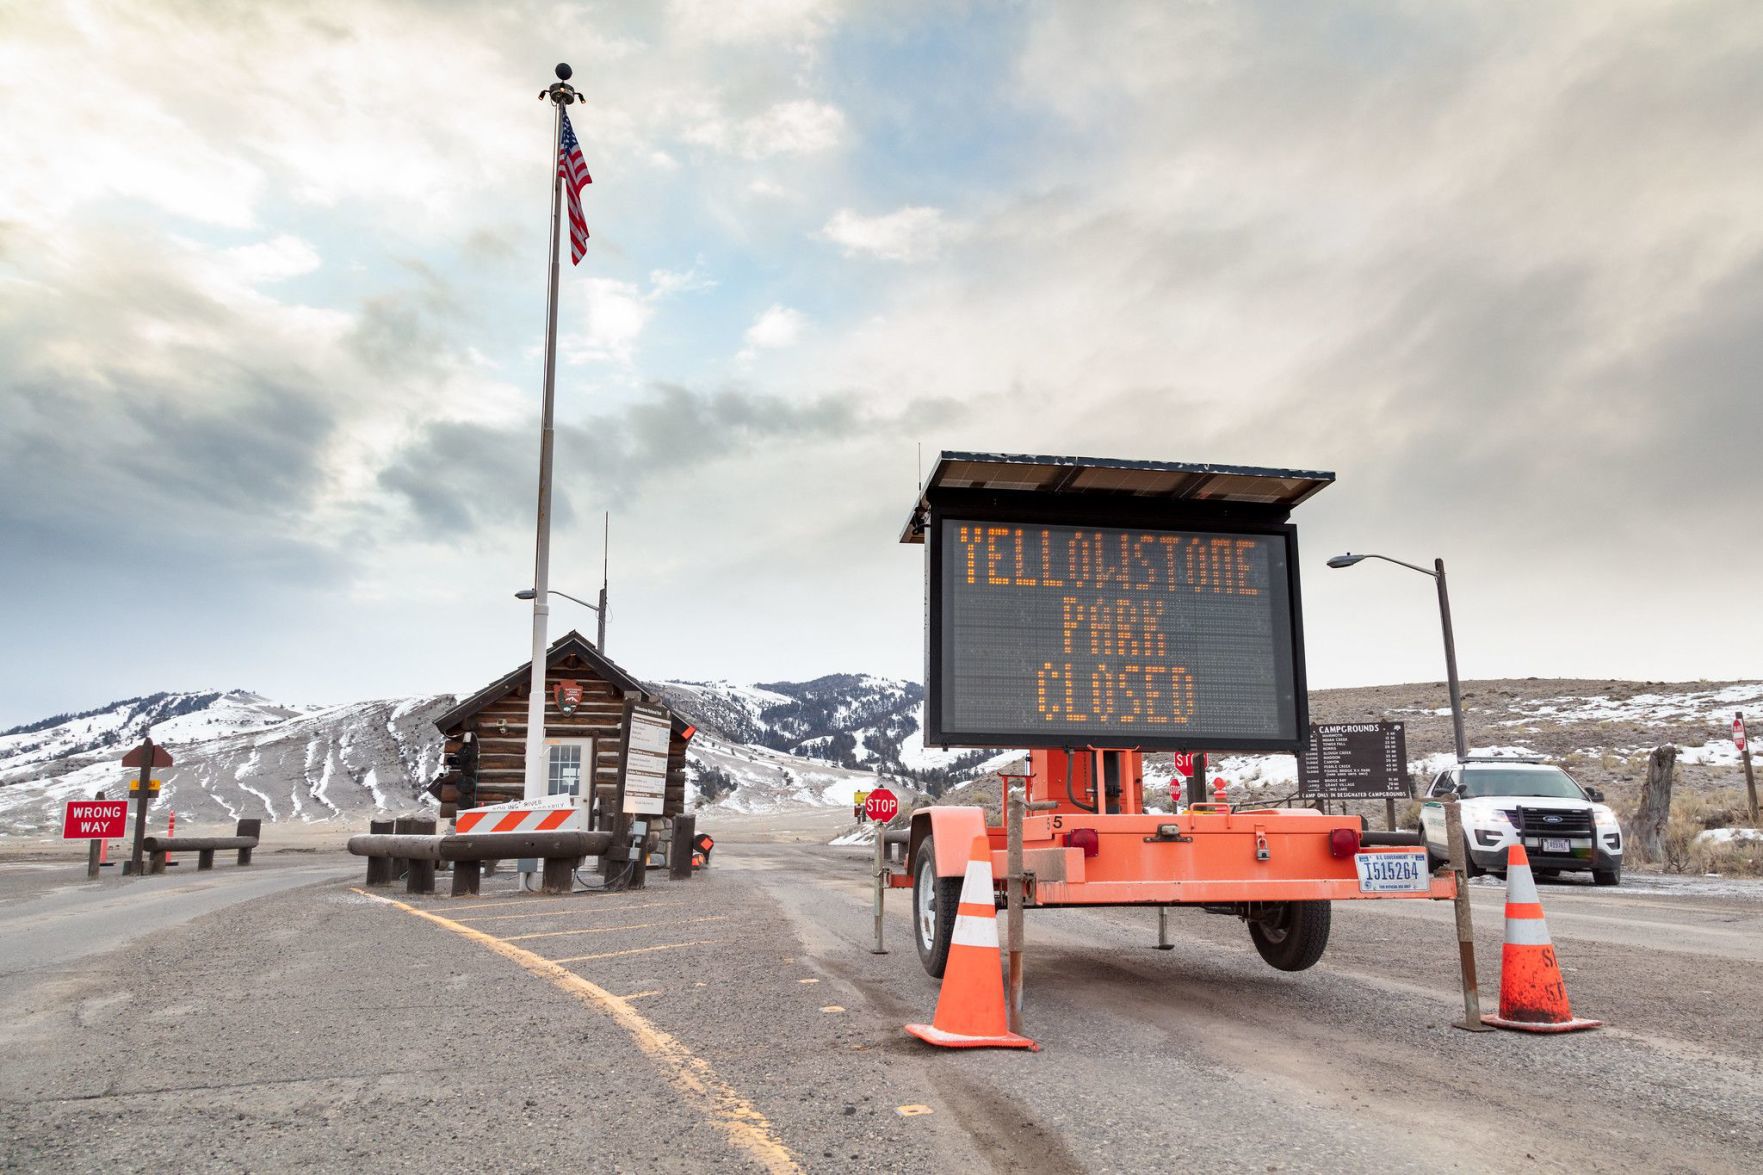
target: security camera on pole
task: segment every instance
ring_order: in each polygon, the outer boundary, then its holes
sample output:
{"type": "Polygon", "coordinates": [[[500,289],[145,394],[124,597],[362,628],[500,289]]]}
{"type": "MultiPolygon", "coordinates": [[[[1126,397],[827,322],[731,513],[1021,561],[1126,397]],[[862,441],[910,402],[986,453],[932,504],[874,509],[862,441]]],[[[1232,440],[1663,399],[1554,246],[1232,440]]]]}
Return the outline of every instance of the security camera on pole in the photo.
{"type": "Polygon", "coordinates": [[[580,202],[580,188],[591,181],[565,109],[579,97],[568,82],[573,73],[569,65],[560,63],[554,70],[558,79],[538,95],[552,103],[555,115],[551,144],[552,178],[548,289],[534,579],[533,584],[533,629],[530,692],[523,796],[531,801],[547,794],[545,751],[545,716],[548,601],[548,572],[552,481],[561,204],[568,194],[572,264],[580,264],[589,237],[580,202]]]}

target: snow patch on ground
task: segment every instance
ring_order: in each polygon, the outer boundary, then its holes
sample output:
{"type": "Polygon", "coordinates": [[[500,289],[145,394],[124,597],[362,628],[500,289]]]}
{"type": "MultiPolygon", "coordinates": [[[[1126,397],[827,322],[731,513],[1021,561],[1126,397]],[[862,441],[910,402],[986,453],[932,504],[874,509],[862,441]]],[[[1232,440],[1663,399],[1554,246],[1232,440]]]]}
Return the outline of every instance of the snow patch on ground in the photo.
{"type": "Polygon", "coordinates": [[[1724,827],[1706,830],[1698,834],[1695,840],[1699,843],[1756,843],[1763,844],[1763,831],[1755,828],[1744,828],[1724,827]]]}

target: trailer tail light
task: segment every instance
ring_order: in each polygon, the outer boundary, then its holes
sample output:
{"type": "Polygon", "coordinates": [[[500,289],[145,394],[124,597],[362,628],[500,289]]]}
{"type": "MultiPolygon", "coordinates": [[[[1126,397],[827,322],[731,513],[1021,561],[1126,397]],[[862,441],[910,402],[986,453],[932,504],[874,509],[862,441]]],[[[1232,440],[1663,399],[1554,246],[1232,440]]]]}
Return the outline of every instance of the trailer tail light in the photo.
{"type": "Polygon", "coordinates": [[[1099,835],[1096,829],[1090,828],[1082,828],[1068,832],[1065,837],[1065,846],[1071,848],[1081,848],[1085,858],[1096,857],[1099,851],[1099,835]]]}
{"type": "Polygon", "coordinates": [[[1336,858],[1350,858],[1358,852],[1361,846],[1360,832],[1356,829],[1333,829],[1330,834],[1329,845],[1331,855],[1336,858]]]}

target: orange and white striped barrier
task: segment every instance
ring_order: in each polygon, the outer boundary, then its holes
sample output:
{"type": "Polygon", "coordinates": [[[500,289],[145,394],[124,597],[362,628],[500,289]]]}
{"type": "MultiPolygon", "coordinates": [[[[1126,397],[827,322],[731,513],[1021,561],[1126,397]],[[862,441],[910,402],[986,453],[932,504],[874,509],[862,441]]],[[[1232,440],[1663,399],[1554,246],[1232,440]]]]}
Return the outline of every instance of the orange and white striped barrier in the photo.
{"type": "Polygon", "coordinates": [[[1512,845],[1507,860],[1507,893],[1499,1013],[1481,1017],[1485,1023],[1502,1028],[1541,1033],[1556,1033],[1601,1027],[1601,1021],[1573,1017],[1562,974],[1550,939],[1527,854],[1522,844],[1512,845]]]}
{"type": "Polygon", "coordinates": [[[455,830],[458,834],[475,833],[520,833],[585,830],[581,809],[575,796],[559,795],[469,809],[456,815],[455,830]]]}
{"type": "Polygon", "coordinates": [[[1008,1027],[989,844],[984,836],[975,838],[963,881],[948,957],[933,1024],[906,1024],[905,1031],[935,1046],[955,1048],[994,1047],[1040,1049],[1034,1040],[1009,1032],[1008,1027]]]}

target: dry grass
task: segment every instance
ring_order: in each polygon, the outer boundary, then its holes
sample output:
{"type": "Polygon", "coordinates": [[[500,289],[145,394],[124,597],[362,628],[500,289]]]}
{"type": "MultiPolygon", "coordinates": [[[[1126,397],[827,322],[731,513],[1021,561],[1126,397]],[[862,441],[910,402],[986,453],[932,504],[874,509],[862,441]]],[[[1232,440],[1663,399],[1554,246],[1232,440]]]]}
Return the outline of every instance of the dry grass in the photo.
{"type": "MultiPolygon", "coordinates": [[[[1698,841],[1699,834],[1715,828],[1751,827],[1744,793],[1730,788],[1688,791],[1674,788],[1673,801],[1661,845],[1660,860],[1647,862],[1674,873],[1712,873],[1741,876],[1763,876],[1763,844],[1756,842],[1725,842],[1698,841]]],[[[1638,840],[1633,834],[1634,805],[1618,810],[1625,829],[1629,834],[1626,855],[1630,861],[1643,861],[1638,840]]]]}

